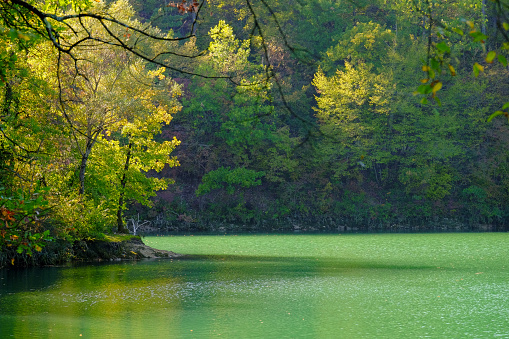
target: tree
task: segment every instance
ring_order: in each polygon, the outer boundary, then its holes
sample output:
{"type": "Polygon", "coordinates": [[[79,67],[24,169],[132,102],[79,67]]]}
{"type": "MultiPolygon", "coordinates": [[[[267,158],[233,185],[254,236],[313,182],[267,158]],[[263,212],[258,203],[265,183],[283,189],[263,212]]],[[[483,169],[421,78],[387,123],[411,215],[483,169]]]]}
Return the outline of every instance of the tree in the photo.
{"type": "MultiPolygon", "coordinates": [[[[144,173],[154,170],[159,171],[166,165],[174,166],[179,163],[170,154],[179,142],[177,140],[158,142],[153,139],[161,130],[162,124],[169,124],[172,115],[181,108],[176,98],[181,94],[179,86],[163,74],[165,69],[151,71],[146,69],[146,62],[127,54],[125,50],[108,44],[99,46],[78,44],[72,48],[73,54],[56,53],[43,41],[33,39],[24,51],[12,49],[13,44],[0,45],[12,54],[27,53],[22,64],[16,58],[8,65],[13,71],[4,73],[4,107],[0,122],[2,154],[12,159],[5,168],[20,179],[5,184],[26,188],[28,195],[36,184],[51,187],[52,193],[49,198],[53,203],[64,206],[70,201],[78,205],[90,205],[90,198],[101,212],[103,226],[110,218],[104,211],[115,212],[119,231],[125,231],[122,213],[127,201],[133,200],[148,204],[153,191],[167,187],[171,180],[167,179],[147,178],[144,173]],[[108,155],[117,160],[97,167],[97,159],[108,155]],[[101,181],[104,186],[114,188],[101,197],[99,188],[101,181]],[[80,198],[75,199],[71,188],[77,181],[80,198]],[[115,173],[117,179],[110,177],[106,181],[102,175],[108,172],[115,173]],[[90,158],[93,165],[89,169],[90,158]]],[[[119,2],[106,10],[127,20],[133,14],[129,7],[123,8],[124,2],[119,2]]],[[[95,29],[94,23],[83,17],[75,32],[80,28],[95,29]]],[[[16,36],[5,38],[25,41],[20,29],[24,27],[22,23],[14,29],[16,36]]],[[[53,215],[58,216],[60,208],[53,206],[53,215]]],[[[70,215],[81,218],[78,214],[68,211],[70,215]]],[[[22,12],[16,12],[21,16],[30,14],[22,12]]],[[[66,35],[62,29],[59,36],[66,35]]],[[[34,28],[30,22],[25,24],[34,28]]]]}
{"type": "Polygon", "coordinates": [[[176,99],[180,94],[180,87],[163,75],[164,69],[153,72],[149,71],[144,82],[154,81],[158,84],[140,91],[141,87],[131,99],[138,100],[138,104],[132,101],[130,107],[137,112],[131,120],[126,122],[119,130],[112,133],[107,137],[101,137],[97,152],[91,159],[92,165],[91,175],[94,187],[94,197],[104,197],[107,201],[106,207],[116,212],[117,222],[117,231],[122,233],[126,232],[123,216],[127,201],[135,201],[151,207],[150,197],[155,196],[154,192],[162,189],[166,189],[173,180],[166,178],[158,178],[152,175],[145,175],[151,171],[159,172],[166,166],[173,167],[178,165],[178,161],[169,154],[181,143],[174,137],[171,141],[156,141],[154,137],[161,132],[162,126],[170,123],[173,114],[177,113],[181,108],[176,99]]]}
{"type": "Polygon", "coordinates": [[[391,95],[391,74],[372,74],[372,67],[361,62],[356,67],[345,61],[345,71],[338,70],[335,75],[328,79],[320,68],[312,81],[319,95],[316,98],[318,106],[315,111],[325,137],[322,150],[333,171],[334,176],[340,178],[346,175],[352,175],[355,169],[372,168],[377,163],[386,163],[391,156],[386,148],[391,127],[389,123],[389,99],[391,95]]]}

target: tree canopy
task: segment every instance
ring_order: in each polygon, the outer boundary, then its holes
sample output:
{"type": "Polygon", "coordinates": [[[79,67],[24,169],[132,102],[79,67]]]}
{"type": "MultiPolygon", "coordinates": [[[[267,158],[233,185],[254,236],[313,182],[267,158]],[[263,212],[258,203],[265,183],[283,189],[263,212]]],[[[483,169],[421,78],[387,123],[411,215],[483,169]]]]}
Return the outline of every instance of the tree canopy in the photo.
{"type": "Polygon", "coordinates": [[[177,1],[163,5],[157,1],[7,0],[0,2],[0,244],[4,261],[38,253],[51,240],[65,239],[69,241],[98,237],[105,232],[126,232],[125,219],[140,214],[155,230],[216,229],[222,224],[259,229],[275,224],[290,228],[304,223],[330,229],[345,225],[367,229],[385,229],[443,224],[505,228],[509,210],[504,203],[509,197],[508,124],[499,116],[509,117],[507,52],[509,48],[508,4],[503,0],[436,1],[432,0],[355,1],[233,0],[177,1]]]}

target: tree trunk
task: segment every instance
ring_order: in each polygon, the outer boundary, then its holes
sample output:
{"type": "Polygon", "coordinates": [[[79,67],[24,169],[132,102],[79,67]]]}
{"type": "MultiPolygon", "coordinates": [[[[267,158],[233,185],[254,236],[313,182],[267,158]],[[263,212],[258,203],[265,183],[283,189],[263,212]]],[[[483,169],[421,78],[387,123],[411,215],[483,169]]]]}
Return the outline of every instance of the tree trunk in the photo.
{"type": "Polygon", "coordinates": [[[192,30],[191,35],[196,35],[197,27],[198,29],[198,23],[196,19],[197,19],[197,12],[193,11],[192,14],[192,30]]]}
{"type": "Polygon", "coordinates": [[[125,188],[127,180],[126,174],[129,168],[130,160],[131,156],[132,142],[130,142],[128,146],[128,150],[124,167],[124,169],[121,181],[121,187],[118,206],[117,215],[117,233],[129,233],[125,226],[123,218],[123,212],[122,214],[123,209],[124,199],[125,188]]]}
{"type": "Polygon", "coordinates": [[[79,177],[80,184],[79,195],[83,195],[85,191],[85,176],[88,159],[92,149],[93,144],[95,143],[95,140],[88,139],[86,145],[85,151],[82,155],[81,159],[79,177]]]}

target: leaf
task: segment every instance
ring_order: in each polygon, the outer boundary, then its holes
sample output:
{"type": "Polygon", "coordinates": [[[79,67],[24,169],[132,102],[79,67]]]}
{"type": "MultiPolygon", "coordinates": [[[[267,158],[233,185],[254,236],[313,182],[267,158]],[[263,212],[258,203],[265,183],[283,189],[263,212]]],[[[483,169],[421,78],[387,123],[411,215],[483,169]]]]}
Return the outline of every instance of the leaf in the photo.
{"type": "Polygon", "coordinates": [[[441,69],[440,66],[440,62],[438,61],[434,58],[432,58],[431,60],[430,58],[430,63],[432,68],[436,70],[440,70],[441,69]]]}
{"type": "Polygon", "coordinates": [[[31,38],[27,35],[19,32],[17,34],[17,38],[22,40],[29,41],[30,39],[31,38]]]}
{"type": "Polygon", "coordinates": [[[487,122],[491,122],[492,119],[498,116],[506,114],[502,111],[497,111],[495,112],[488,117],[487,122]]]}
{"type": "Polygon", "coordinates": [[[421,104],[425,105],[429,102],[428,101],[426,97],[423,97],[420,102],[421,102],[421,104]]]}
{"type": "Polygon", "coordinates": [[[435,95],[435,93],[439,91],[442,87],[442,82],[438,81],[440,82],[438,82],[433,86],[432,91],[433,95],[435,95]]]}
{"type": "Polygon", "coordinates": [[[422,67],[422,71],[426,72],[430,70],[430,67],[426,65],[425,65],[423,66],[422,67]]]}
{"type": "Polygon", "coordinates": [[[503,22],[502,25],[505,30],[509,30],[509,24],[507,22],[503,22]]]}
{"type": "Polygon", "coordinates": [[[508,63],[506,57],[500,54],[499,53],[498,58],[499,62],[505,66],[503,67],[507,67],[508,63]]]}
{"type": "Polygon", "coordinates": [[[466,21],[466,24],[472,29],[474,29],[474,23],[471,21],[466,21]]]}
{"type": "Polygon", "coordinates": [[[496,55],[496,52],[494,51],[490,51],[487,55],[485,60],[486,60],[487,63],[492,63],[496,55]]]}
{"type": "Polygon", "coordinates": [[[420,85],[417,90],[418,93],[425,95],[430,93],[432,89],[430,85],[420,85]]]}
{"type": "Polygon", "coordinates": [[[442,53],[450,53],[451,51],[449,46],[444,42],[441,42],[436,45],[437,49],[442,53]]]}
{"type": "Polygon", "coordinates": [[[509,108],[509,102],[508,102],[504,104],[502,108],[502,109],[506,109],[509,108]]]}
{"type": "Polygon", "coordinates": [[[464,35],[463,31],[461,29],[457,28],[452,28],[452,31],[462,36],[464,35]]]}
{"type": "Polygon", "coordinates": [[[478,77],[479,73],[484,71],[484,67],[476,62],[473,66],[473,70],[475,77],[478,77]]]}
{"type": "Polygon", "coordinates": [[[487,38],[488,37],[480,32],[474,31],[473,31],[469,33],[472,38],[474,38],[474,42],[484,42],[487,38]]]}
{"type": "Polygon", "coordinates": [[[9,35],[10,39],[14,41],[17,37],[18,33],[17,30],[16,30],[13,28],[11,28],[9,32],[9,35]]]}
{"type": "Polygon", "coordinates": [[[427,78],[425,79],[421,79],[420,82],[424,84],[428,82],[430,80],[427,78]]]}
{"type": "Polygon", "coordinates": [[[452,76],[456,76],[456,72],[454,68],[451,64],[448,64],[448,67],[452,76]]]}

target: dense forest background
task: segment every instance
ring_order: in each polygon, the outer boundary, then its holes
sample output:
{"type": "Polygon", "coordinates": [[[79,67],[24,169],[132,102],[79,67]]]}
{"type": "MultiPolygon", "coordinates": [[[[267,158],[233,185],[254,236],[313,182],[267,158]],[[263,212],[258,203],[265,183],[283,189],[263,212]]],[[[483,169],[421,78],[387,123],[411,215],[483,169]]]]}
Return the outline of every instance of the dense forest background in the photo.
{"type": "MultiPolygon", "coordinates": [[[[172,229],[229,227],[310,228],[330,228],[391,229],[403,226],[431,228],[438,226],[467,229],[481,225],[505,226],[508,214],[508,132],[506,119],[485,120],[507,100],[509,79],[506,64],[485,62],[486,50],[498,48],[505,40],[497,33],[495,8],[481,1],[443,1],[434,3],[432,11],[443,23],[469,30],[472,23],[491,37],[484,46],[468,36],[455,35],[445,39],[453,48],[444,58],[444,88],[437,93],[442,105],[431,99],[426,105],[414,93],[426,75],[422,68],[426,63],[429,33],[428,18],[409,1],[371,1],[360,4],[346,1],[271,1],[277,21],[262,9],[258,18],[266,31],[264,38],[275,77],[265,88],[243,88],[224,81],[195,78],[183,81],[182,109],[164,131],[167,136],[176,136],[183,143],[174,151],[181,165],[161,172],[176,181],[168,190],[159,192],[151,209],[131,208],[159,226],[172,225],[172,229]],[[484,65],[484,73],[476,77],[472,70],[474,62],[484,65]],[[277,34],[279,27],[285,33],[286,41],[277,34]],[[454,77],[446,65],[451,65],[455,71],[454,77]]],[[[252,35],[253,23],[241,1],[219,3],[197,26],[198,49],[209,48],[209,61],[201,65],[246,81],[263,74],[265,52],[252,35]],[[207,37],[220,21],[228,27],[228,38],[216,39],[207,37]],[[214,43],[224,43],[224,55],[217,55],[214,43]]],[[[191,18],[176,15],[175,22],[163,21],[167,28],[184,35],[191,18]]],[[[147,19],[152,15],[150,3],[132,4],[147,19]]]]}
{"type": "MultiPolygon", "coordinates": [[[[4,246],[14,246],[22,251],[38,250],[51,237],[75,239],[136,227],[146,220],[145,230],[160,231],[269,230],[393,230],[409,229],[507,230],[509,191],[509,137],[507,120],[503,118],[509,87],[506,25],[500,0],[434,1],[386,0],[363,1],[293,0],[262,1],[206,0],[197,11],[162,5],[157,1],[119,0],[115,2],[85,1],[88,11],[123,21],[162,40],[147,41],[135,30],[85,17],[77,24],[55,25],[55,36],[62,41],[79,41],[78,29],[96,34],[94,43],[108,41],[105,28],[115,32],[115,44],[75,44],[70,54],[59,51],[22,10],[14,11],[17,1],[6,1],[0,36],[1,65],[0,180],[4,246]],[[132,53],[131,47],[154,53],[155,64],[132,53]],[[171,45],[172,53],[161,53],[163,40],[171,45]],[[490,115],[501,115],[488,122],[490,115]]],[[[80,13],[74,7],[44,8],[57,13],[80,13]]]]}

